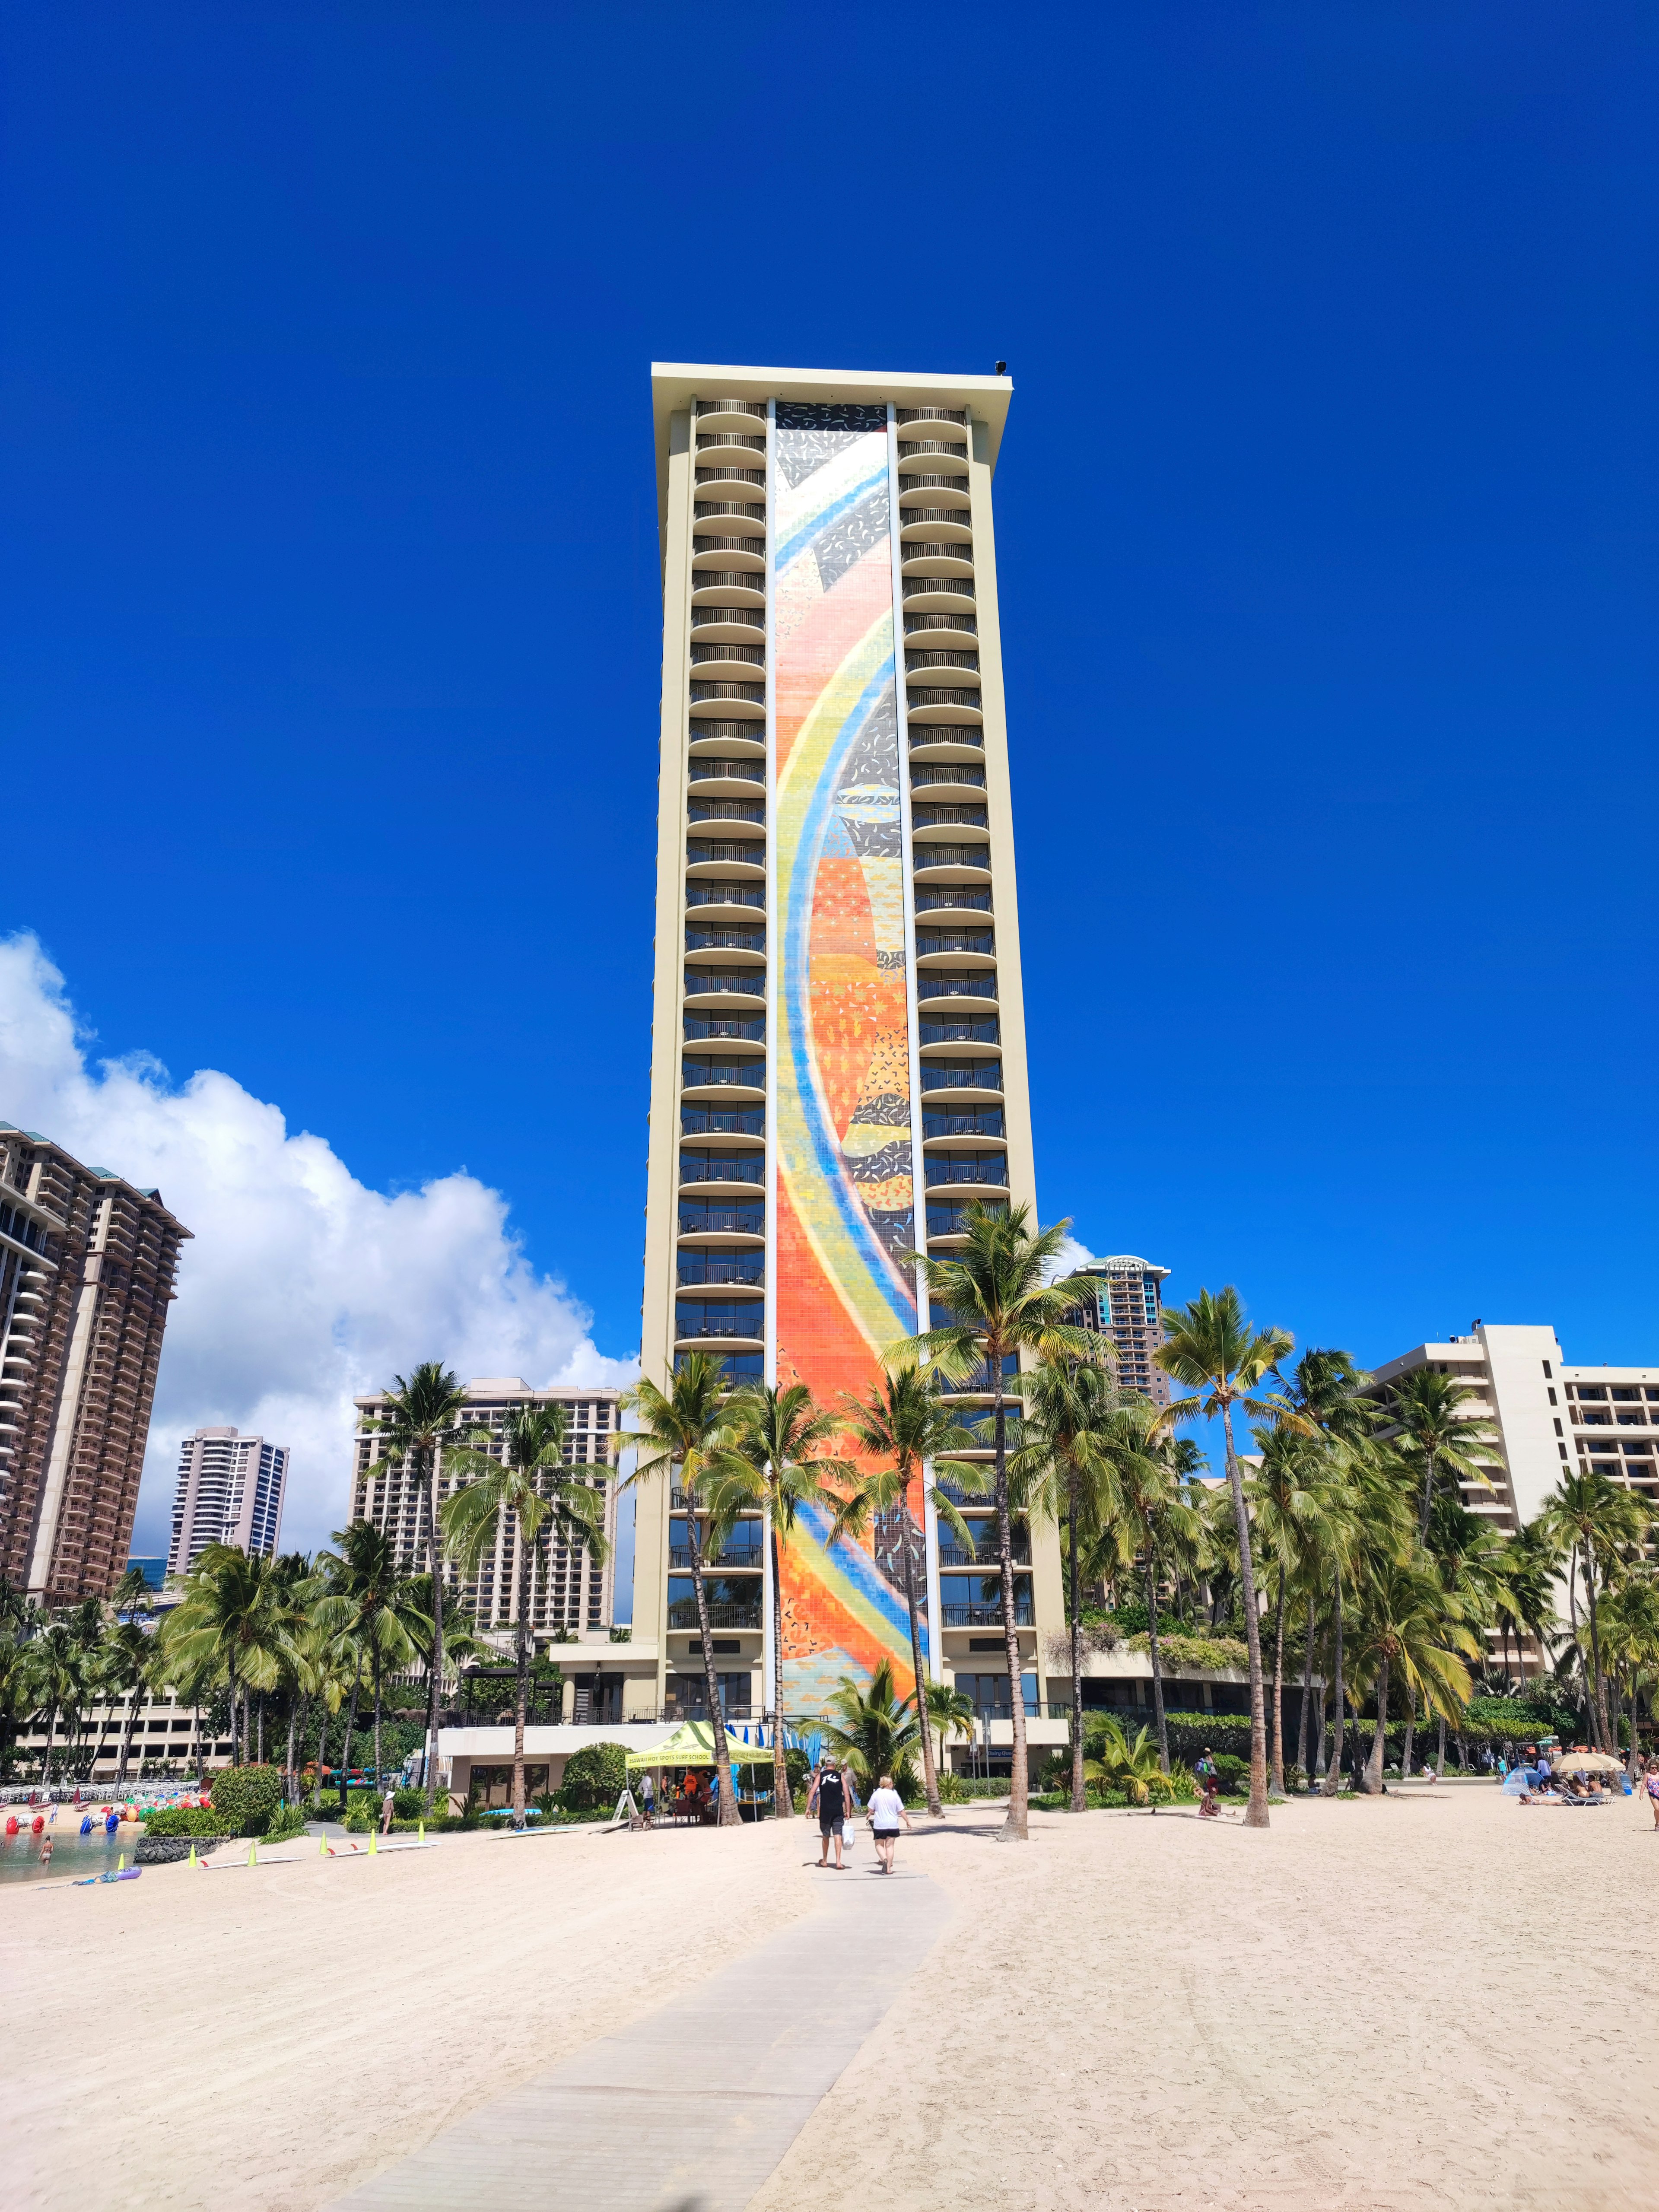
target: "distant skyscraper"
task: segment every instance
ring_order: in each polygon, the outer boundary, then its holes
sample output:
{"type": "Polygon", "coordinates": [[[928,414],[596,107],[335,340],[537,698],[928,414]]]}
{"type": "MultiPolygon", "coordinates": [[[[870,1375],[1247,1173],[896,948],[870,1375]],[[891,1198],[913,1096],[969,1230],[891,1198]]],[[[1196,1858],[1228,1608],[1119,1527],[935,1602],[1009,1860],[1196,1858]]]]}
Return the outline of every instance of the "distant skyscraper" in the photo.
{"type": "Polygon", "coordinates": [[[1161,1407],[1171,1403],[1170,1376],[1154,1364],[1153,1355],[1164,1340],[1161,1289],[1170,1271],[1133,1255],[1116,1255],[1087,1264],[1079,1273],[1097,1278],[1100,1285],[1093,1323],[1114,1345],[1119,1382],[1123,1390],[1139,1393],[1161,1407]]]}
{"type": "Polygon", "coordinates": [[[127,1561],[165,1324],[182,1243],[190,1234],[164,1206],[156,1191],[137,1188],[105,1168],[85,1167],[50,1139],[0,1121],[0,1573],[53,1605],[112,1594],[127,1561]]]}
{"type": "MultiPolygon", "coordinates": [[[[656,1382],[697,1349],[718,1353],[732,1382],[805,1382],[824,1407],[875,1382],[883,1350],[930,1322],[910,1252],[958,1249],[968,1201],[1035,1203],[991,485],[1012,391],[1007,378],[661,366],[653,374],[665,598],[654,1026],[642,1363],[656,1382]]],[[[828,1516],[808,1508],[781,1553],[786,1710],[815,1712],[841,1682],[889,1663],[902,1695],[912,1681],[906,1569],[924,1594],[927,1661],[1007,1721],[1010,1692],[996,1575],[953,1540],[942,1547],[917,1484],[908,1509],[884,1516],[871,1542],[827,1544],[828,1516]]],[[[657,1483],[641,1492],[633,1634],[662,1650],[664,1706],[689,1710],[705,1698],[682,1501],[657,1483]]],[[[710,1579],[714,1656],[728,1712],[768,1692],[771,1564],[758,1521],[735,1528],[710,1579]]],[[[1041,1632],[1064,1623],[1054,1531],[1039,1527],[1015,1552],[1024,1698],[1037,1710],[1041,1632]]],[[[970,1417],[986,1402],[972,1382],[959,1396],[970,1417]]]]}
{"type": "Polygon", "coordinates": [[[234,1545],[252,1554],[276,1555],[290,1450],[258,1436],[241,1435],[234,1425],[199,1428],[182,1446],[167,1563],[169,1576],[188,1572],[206,1547],[217,1543],[234,1545]]]}

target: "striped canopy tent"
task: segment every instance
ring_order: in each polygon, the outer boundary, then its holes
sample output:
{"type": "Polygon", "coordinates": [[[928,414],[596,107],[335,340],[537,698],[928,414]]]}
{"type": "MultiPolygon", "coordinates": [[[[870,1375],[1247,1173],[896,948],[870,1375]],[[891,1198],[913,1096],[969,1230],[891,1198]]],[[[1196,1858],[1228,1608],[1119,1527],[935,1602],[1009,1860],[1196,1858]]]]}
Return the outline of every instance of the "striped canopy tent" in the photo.
{"type": "MultiPolygon", "coordinates": [[[[652,1750],[629,1753],[626,1760],[629,1772],[672,1766],[714,1766],[716,1759],[713,1727],[709,1722],[692,1720],[682,1723],[673,1735],[652,1750]]],[[[744,1743],[728,1724],[726,1729],[727,1757],[733,1766],[772,1766],[772,1750],[744,1743]]]]}

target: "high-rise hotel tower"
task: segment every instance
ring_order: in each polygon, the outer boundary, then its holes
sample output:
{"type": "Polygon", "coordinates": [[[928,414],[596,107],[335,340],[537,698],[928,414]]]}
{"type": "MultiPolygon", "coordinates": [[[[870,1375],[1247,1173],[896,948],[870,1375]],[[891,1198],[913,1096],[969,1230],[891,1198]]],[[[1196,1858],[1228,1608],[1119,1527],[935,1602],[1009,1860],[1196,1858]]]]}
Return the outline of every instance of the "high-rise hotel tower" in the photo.
{"type": "MultiPolygon", "coordinates": [[[[657,365],[653,376],[665,604],[654,1026],[642,1359],[658,1382],[690,1350],[718,1350],[734,1379],[805,1381],[822,1405],[871,1385],[881,1349],[929,1324],[908,1253],[951,1249],[966,1201],[1034,1199],[991,487],[1012,387],[1006,379],[657,365]]],[[[843,1675],[867,1676],[884,1656],[910,1687],[904,1554],[927,1592],[927,1639],[936,1672],[986,1675],[988,1708],[1008,1705],[995,1577],[921,1521],[920,1485],[913,1514],[892,1516],[871,1543],[826,1548],[824,1516],[808,1515],[782,1555],[787,1711],[813,1712],[843,1675]]],[[[641,1498],[633,1636],[656,1641],[667,1708],[693,1711],[705,1699],[682,1517],[661,1485],[641,1498]]],[[[727,1544],[712,1593],[717,1668],[728,1713],[760,1712],[769,1679],[768,1553],[757,1524],[727,1544]]],[[[1019,1608],[1034,1669],[1037,1626],[1060,1620],[1058,1554],[1039,1530],[1036,1561],[1023,1535],[1019,1608]]]]}

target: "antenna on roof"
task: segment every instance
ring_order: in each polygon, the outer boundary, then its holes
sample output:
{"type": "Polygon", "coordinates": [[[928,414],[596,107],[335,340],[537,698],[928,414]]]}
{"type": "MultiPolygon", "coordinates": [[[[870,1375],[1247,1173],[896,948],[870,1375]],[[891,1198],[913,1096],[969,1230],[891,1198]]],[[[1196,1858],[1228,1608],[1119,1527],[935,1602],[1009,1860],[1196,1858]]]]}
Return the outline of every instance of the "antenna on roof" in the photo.
{"type": "Polygon", "coordinates": [[[999,376],[1006,376],[1007,373],[1007,364],[1006,361],[998,361],[995,364],[994,374],[999,376]]]}

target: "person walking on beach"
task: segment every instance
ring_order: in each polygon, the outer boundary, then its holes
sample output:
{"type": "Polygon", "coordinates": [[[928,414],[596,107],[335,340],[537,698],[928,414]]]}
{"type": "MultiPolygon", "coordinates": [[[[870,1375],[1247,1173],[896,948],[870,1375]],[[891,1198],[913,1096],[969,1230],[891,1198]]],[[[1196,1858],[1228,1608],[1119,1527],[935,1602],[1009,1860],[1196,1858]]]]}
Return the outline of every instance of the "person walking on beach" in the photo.
{"type": "Polygon", "coordinates": [[[383,1837],[389,1836],[392,1830],[394,1811],[395,1794],[392,1787],[389,1784],[385,1790],[381,1809],[380,1833],[383,1837]]]}
{"type": "Polygon", "coordinates": [[[654,1808],[654,1786],[652,1774],[648,1770],[643,1774],[641,1791],[644,1824],[648,1829],[653,1824],[654,1808]]]}
{"type": "Polygon", "coordinates": [[[1659,1763],[1650,1762],[1644,1784],[1653,1814],[1656,1830],[1659,1830],[1659,1763]]]}
{"type": "Polygon", "coordinates": [[[912,1824],[889,1775],[883,1774],[869,1802],[868,1808],[881,1874],[890,1875],[893,1870],[893,1860],[901,1820],[906,1830],[912,1830],[912,1824]]]}
{"type": "Polygon", "coordinates": [[[821,1840],[819,1867],[827,1865],[830,1845],[833,1840],[836,1870],[843,1869],[843,1831],[847,1806],[846,1789],[842,1777],[833,1762],[827,1762],[817,1778],[814,1791],[821,1840]]]}

